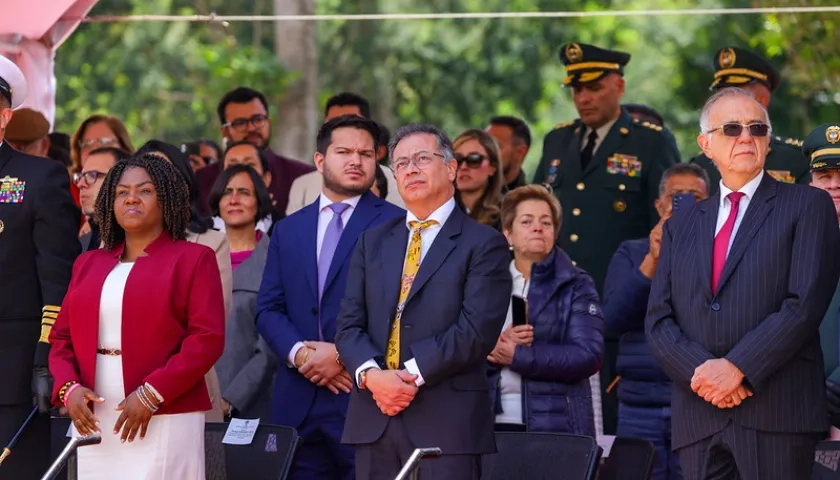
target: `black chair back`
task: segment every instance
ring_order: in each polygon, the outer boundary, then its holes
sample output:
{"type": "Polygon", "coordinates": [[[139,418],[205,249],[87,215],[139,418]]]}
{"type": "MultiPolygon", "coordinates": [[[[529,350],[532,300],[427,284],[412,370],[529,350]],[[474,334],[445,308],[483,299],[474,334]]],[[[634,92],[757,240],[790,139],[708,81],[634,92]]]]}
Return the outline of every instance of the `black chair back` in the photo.
{"type": "Polygon", "coordinates": [[[531,480],[594,480],[602,451],[595,439],[587,436],[545,433],[496,432],[496,440],[498,453],[484,456],[482,460],[482,480],[507,480],[520,478],[531,480]]]}
{"type": "Polygon", "coordinates": [[[235,445],[223,444],[222,440],[229,424],[225,423],[206,423],[205,429],[206,480],[285,480],[291,467],[295,452],[299,444],[300,439],[295,429],[290,427],[260,424],[251,444],[247,445],[235,445]]]}
{"type": "Polygon", "coordinates": [[[652,442],[640,439],[616,437],[607,457],[599,471],[598,480],[649,480],[652,474],[656,458],[656,450],[652,442]]]}

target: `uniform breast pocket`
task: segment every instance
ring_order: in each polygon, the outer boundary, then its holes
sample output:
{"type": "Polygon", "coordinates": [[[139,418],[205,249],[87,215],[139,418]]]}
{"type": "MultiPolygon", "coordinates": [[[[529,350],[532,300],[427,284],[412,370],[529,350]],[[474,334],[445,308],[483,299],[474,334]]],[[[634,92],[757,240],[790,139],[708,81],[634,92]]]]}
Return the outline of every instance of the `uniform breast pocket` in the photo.
{"type": "Polygon", "coordinates": [[[641,178],[635,178],[619,174],[607,174],[603,184],[604,188],[609,194],[604,197],[609,199],[611,203],[611,208],[615,213],[622,214],[630,210],[631,212],[641,206],[644,201],[641,182],[641,178]]]}

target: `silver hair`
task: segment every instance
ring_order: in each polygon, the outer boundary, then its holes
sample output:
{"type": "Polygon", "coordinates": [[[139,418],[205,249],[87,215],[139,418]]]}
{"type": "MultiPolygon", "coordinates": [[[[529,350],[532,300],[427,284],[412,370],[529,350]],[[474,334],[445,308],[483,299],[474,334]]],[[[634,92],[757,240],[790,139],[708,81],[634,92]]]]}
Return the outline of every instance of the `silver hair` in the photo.
{"type": "Polygon", "coordinates": [[[667,182],[672,176],[677,175],[690,174],[694,175],[702,180],[706,188],[706,192],[708,193],[710,182],[709,174],[701,167],[695,164],[689,163],[677,163],[665,170],[661,177],[659,185],[659,196],[663,195],[666,189],[667,182]]]}
{"type": "Polygon", "coordinates": [[[435,137],[437,147],[443,157],[443,162],[447,163],[455,159],[453,143],[443,131],[434,125],[426,124],[413,123],[401,127],[396,130],[394,137],[388,146],[389,156],[393,162],[393,156],[395,148],[400,141],[410,136],[420,134],[429,134],[435,137]]]}
{"type": "Polygon", "coordinates": [[[702,110],[700,121],[700,134],[710,136],[709,131],[713,128],[710,124],[710,113],[715,104],[721,99],[735,96],[748,98],[754,102],[761,110],[763,114],[765,123],[772,128],[768,113],[765,107],[758,102],[752,93],[744,89],[736,87],[727,87],[718,91],[707,100],[702,110]]]}

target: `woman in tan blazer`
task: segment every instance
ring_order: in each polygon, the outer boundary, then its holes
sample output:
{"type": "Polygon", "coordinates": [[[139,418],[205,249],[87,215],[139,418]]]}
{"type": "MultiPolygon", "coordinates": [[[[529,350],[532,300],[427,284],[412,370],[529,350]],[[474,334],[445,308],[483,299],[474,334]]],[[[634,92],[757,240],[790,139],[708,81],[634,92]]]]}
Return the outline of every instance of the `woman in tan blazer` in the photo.
{"type": "MultiPolygon", "coordinates": [[[[202,215],[198,205],[199,197],[196,177],[190,166],[188,158],[176,146],[157,140],[151,140],[139,148],[137,153],[152,153],[160,155],[172,163],[186,180],[189,187],[191,210],[189,226],[185,240],[207,246],[214,250],[221,277],[224,300],[226,320],[230,313],[232,302],[232,273],[229,243],[225,234],[212,229],[212,220],[202,215]]],[[[219,383],[215,368],[209,371],[205,377],[211,399],[212,409],[206,412],[206,422],[223,422],[224,418],[221,403],[221,396],[219,383]]]]}

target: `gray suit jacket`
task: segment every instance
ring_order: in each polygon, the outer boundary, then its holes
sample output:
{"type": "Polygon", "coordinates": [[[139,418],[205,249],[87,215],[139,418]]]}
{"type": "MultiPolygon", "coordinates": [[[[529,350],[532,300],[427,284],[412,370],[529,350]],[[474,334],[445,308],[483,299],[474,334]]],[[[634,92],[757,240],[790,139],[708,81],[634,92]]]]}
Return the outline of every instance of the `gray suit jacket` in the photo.
{"type": "Polygon", "coordinates": [[[264,340],[257,332],[255,320],[256,316],[256,301],[266,260],[269,242],[269,237],[264,235],[253,252],[233,273],[233,303],[226,327],[225,349],[223,354],[216,364],[222,395],[236,409],[239,416],[245,418],[261,418],[267,421],[270,411],[270,396],[272,379],[276,368],[277,360],[264,340]]]}

